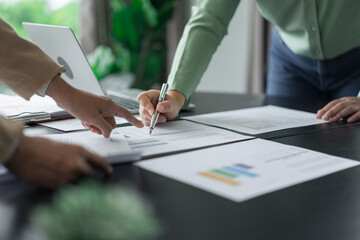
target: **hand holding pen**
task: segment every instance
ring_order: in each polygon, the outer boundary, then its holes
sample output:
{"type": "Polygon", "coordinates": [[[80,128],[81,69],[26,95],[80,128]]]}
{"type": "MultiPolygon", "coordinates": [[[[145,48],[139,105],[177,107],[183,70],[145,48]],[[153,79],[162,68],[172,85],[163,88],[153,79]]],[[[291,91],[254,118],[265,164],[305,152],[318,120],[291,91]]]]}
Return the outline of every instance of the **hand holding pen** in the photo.
{"type": "MultiPolygon", "coordinates": [[[[153,115],[151,119],[149,130],[149,134],[151,134],[158,120],[160,114],[157,109],[157,105],[156,105],[155,109],[155,113],[153,115]]],[[[158,100],[158,102],[157,104],[165,100],[166,93],[168,88],[168,84],[167,83],[163,83],[158,100]]]]}

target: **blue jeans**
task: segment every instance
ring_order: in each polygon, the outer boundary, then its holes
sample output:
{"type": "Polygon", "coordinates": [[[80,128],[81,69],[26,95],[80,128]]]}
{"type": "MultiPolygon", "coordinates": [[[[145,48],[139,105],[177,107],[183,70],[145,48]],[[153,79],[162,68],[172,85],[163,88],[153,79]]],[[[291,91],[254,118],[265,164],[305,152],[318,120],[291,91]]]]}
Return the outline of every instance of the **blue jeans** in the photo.
{"type": "Polygon", "coordinates": [[[272,42],[269,51],[269,67],[267,77],[267,95],[272,96],[298,97],[301,98],[318,98],[331,100],[346,96],[357,96],[360,89],[360,46],[330,60],[315,60],[294,54],[285,44],[282,40],[275,27],[271,39],[272,42]]]}

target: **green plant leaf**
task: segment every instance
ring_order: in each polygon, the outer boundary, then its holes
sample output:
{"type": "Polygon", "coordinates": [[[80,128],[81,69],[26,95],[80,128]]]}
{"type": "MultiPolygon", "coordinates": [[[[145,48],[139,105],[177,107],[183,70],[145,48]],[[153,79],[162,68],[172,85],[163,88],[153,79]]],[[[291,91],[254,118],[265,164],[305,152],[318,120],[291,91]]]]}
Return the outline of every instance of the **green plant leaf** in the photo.
{"type": "Polygon", "coordinates": [[[110,2],[110,6],[111,8],[114,12],[118,12],[119,11],[125,7],[126,7],[126,4],[120,0],[111,0],[110,2]]]}
{"type": "Polygon", "coordinates": [[[164,25],[173,17],[174,7],[174,1],[168,1],[163,4],[162,4],[158,10],[158,14],[159,22],[162,24],[160,25],[164,25]]]}
{"type": "Polygon", "coordinates": [[[145,25],[144,19],[141,12],[133,6],[128,6],[115,13],[113,16],[113,34],[116,39],[122,43],[127,47],[133,51],[137,51],[140,49],[141,39],[144,33],[145,25]]]}
{"type": "Polygon", "coordinates": [[[164,80],[163,72],[166,53],[166,24],[172,17],[174,10],[174,3],[180,0],[132,0],[130,5],[129,0],[118,0],[121,2],[126,2],[125,7],[113,7],[119,10],[114,11],[113,20],[113,30],[114,40],[112,46],[115,52],[116,58],[116,64],[122,72],[131,72],[137,77],[136,81],[132,87],[144,89],[150,89],[155,83],[160,83],[164,80]],[[141,66],[138,64],[144,64],[141,66]]]}
{"type": "Polygon", "coordinates": [[[139,1],[141,2],[141,9],[143,13],[147,23],[151,28],[156,28],[159,23],[159,22],[156,9],[155,9],[150,0],[134,0],[134,2],[139,1]]]}
{"type": "Polygon", "coordinates": [[[129,50],[129,49],[125,47],[124,48],[122,44],[117,42],[118,43],[113,44],[114,51],[116,56],[116,65],[118,69],[122,72],[127,73],[133,72],[132,69],[132,54],[129,50]]]}
{"type": "Polygon", "coordinates": [[[96,75],[97,79],[100,80],[110,73],[115,69],[116,65],[115,56],[112,51],[109,47],[99,45],[93,52],[87,56],[89,63],[91,66],[95,75],[96,75]]]}

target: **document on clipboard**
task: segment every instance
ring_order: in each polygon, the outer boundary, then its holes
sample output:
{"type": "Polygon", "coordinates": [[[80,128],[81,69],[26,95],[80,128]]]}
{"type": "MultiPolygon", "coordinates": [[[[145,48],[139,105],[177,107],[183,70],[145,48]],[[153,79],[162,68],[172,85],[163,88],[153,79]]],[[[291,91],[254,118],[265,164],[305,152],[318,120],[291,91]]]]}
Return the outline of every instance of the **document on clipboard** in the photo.
{"type": "Polygon", "coordinates": [[[18,96],[12,96],[8,95],[0,94],[0,114],[9,119],[17,121],[21,121],[27,124],[43,122],[64,119],[72,118],[72,116],[68,113],[59,107],[57,105],[54,100],[49,97],[42,97],[35,95],[28,101],[18,96]]]}

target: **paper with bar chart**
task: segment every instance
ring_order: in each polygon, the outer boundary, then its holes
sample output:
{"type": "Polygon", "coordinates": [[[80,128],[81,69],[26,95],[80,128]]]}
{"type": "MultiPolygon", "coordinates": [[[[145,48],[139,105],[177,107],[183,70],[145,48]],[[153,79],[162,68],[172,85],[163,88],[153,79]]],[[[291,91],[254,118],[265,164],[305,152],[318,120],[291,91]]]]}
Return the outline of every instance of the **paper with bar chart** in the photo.
{"type": "Polygon", "coordinates": [[[357,161],[350,160],[321,153],[301,148],[259,139],[252,140],[185,153],[138,162],[137,166],[156,173],[179,181],[196,187],[220,196],[238,202],[246,200],[287,187],[317,178],[348,168],[359,165],[357,161]]]}
{"type": "Polygon", "coordinates": [[[290,128],[312,125],[316,124],[325,123],[325,121],[317,119],[315,114],[291,109],[268,105],[269,106],[258,107],[229,111],[185,117],[182,119],[188,119],[196,122],[233,130],[240,132],[254,135],[269,132],[290,128]]]}

